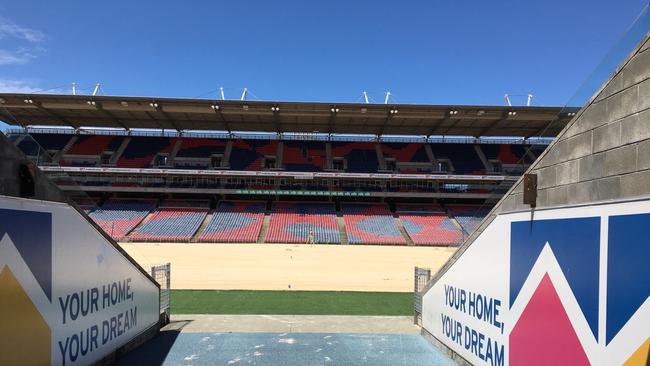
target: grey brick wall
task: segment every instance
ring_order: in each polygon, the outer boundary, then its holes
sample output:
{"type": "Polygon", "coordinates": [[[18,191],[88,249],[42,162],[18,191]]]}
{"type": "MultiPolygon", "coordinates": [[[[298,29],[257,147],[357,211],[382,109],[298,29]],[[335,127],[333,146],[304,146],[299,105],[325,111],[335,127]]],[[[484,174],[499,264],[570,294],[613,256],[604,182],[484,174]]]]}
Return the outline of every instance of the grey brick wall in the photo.
{"type": "MultiPolygon", "coordinates": [[[[556,139],[527,171],[538,175],[538,188],[537,209],[616,199],[626,199],[650,195],[650,33],[648,33],[635,49],[578,114],[565,128],[556,139]]],[[[432,279],[429,288],[445,272],[494,218],[500,213],[515,211],[530,210],[529,206],[523,205],[522,184],[521,178],[499,202],[477,229],[432,279]]]]}
{"type": "MultiPolygon", "coordinates": [[[[580,204],[603,200],[631,198],[650,194],[650,97],[650,50],[647,46],[650,42],[647,37],[627,61],[605,85],[592,101],[560,134],[552,146],[538,160],[528,172],[538,174],[538,208],[572,204],[580,204]]],[[[501,200],[510,203],[498,205],[496,212],[528,209],[522,202],[521,191],[519,187],[501,200]]]]}

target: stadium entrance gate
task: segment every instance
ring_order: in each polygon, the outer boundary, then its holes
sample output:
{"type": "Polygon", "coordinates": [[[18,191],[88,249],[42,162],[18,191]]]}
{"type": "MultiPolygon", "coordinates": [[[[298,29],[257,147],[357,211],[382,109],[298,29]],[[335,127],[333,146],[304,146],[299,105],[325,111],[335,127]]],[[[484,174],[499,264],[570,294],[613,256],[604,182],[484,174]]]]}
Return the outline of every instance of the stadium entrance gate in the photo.
{"type": "Polygon", "coordinates": [[[171,296],[171,290],[170,286],[171,278],[171,263],[169,263],[151,266],[151,275],[160,286],[160,315],[162,324],[168,324],[170,320],[170,314],[171,304],[170,300],[171,296]]]}
{"type": "Polygon", "coordinates": [[[431,278],[431,269],[427,268],[421,268],[416,266],[414,270],[414,324],[421,325],[422,315],[422,299],[426,288],[431,278]]]}

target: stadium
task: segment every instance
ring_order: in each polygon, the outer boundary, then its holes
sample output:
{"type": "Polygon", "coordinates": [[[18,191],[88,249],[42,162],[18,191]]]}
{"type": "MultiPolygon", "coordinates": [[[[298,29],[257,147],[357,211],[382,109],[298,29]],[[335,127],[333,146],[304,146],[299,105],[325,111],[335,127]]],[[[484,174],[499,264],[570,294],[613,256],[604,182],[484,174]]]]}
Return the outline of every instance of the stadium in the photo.
{"type": "MultiPolygon", "coordinates": [[[[176,243],[250,243],[422,246],[454,247],[460,244],[576,112],[549,107],[437,106],[216,101],[113,97],[4,95],[5,105],[16,125],[40,125],[41,129],[9,130],[8,137],[54,179],[60,188],[82,198],[76,201],[115,241],[132,243],[153,242],[176,243]],[[68,121],[81,121],[89,127],[75,128],[68,121]]],[[[244,284],[246,289],[342,290],[325,276],[321,282],[305,286],[298,279],[282,284],[268,285],[260,281],[244,284]]],[[[401,279],[370,279],[377,285],[358,284],[374,291],[408,291],[412,288],[411,270],[402,270],[401,279]]],[[[143,258],[160,257],[162,246],[150,246],[152,252],[145,252],[142,245],[128,244],[143,258]]],[[[336,272],[337,261],[318,263],[313,270],[322,273],[336,272]]],[[[192,288],[211,288],[176,275],[172,279],[192,288]]],[[[243,278],[253,269],[244,266],[232,277],[243,278]]],[[[397,255],[415,261],[411,252],[393,251],[397,255]]],[[[187,258],[200,273],[196,259],[187,258]]],[[[348,283],[346,290],[354,290],[354,283],[348,283]]],[[[195,258],[205,256],[198,251],[195,258]]]]}
{"type": "Polygon", "coordinates": [[[0,120],[7,125],[0,142],[0,364],[339,365],[464,365],[603,364],[647,365],[650,360],[650,251],[645,229],[650,223],[650,13],[646,9],[568,105],[556,106],[513,105],[448,105],[393,103],[387,94],[384,103],[277,101],[234,99],[104,95],[93,93],[0,92],[0,120]]]}

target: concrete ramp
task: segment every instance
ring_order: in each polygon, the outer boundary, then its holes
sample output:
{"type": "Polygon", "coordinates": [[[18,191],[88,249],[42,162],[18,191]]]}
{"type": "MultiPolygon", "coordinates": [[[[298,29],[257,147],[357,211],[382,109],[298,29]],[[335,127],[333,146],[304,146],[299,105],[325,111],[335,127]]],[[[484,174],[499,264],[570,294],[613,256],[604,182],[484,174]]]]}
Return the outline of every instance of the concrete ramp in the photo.
{"type": "Polygon", "coordinates": [[[650,43],[644,29],[645,37],[528,171],[538,176],[538,193],[536,209],[523,204],[523,184],[520,180],[497,205],[480,226],[434,278],[423,298],[423,335],[462,364],[503,365],[567,364],[574,365],[648,365],[650,345],[650,235],[646,234],[650,226],[650,43]]]}

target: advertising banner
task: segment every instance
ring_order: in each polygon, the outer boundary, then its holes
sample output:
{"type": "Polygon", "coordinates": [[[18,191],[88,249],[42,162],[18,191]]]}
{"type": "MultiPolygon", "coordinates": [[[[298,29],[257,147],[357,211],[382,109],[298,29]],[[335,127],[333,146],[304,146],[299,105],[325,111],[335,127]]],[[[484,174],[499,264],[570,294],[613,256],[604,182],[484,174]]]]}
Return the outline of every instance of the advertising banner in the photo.
{"type": "Polygon", "coordinates": [[[0,195],[0,364],[45,364],[62,365],[89,364],[102,358],[158,322],[159,313],[159,289],[73,208],[65,204],[21,199],[0,195]]]}
{"type": "Polygon", "coordinates": [[[472,364],[491,365],[646,365],[650,344],[650,236],[646,233],[650,226],[650,200],[553,209],[525,212],[499,215],[423,297],[423,327],[436,338],[472,364]]]}

